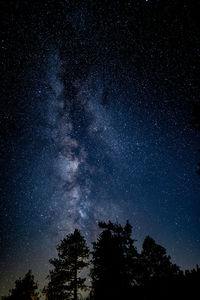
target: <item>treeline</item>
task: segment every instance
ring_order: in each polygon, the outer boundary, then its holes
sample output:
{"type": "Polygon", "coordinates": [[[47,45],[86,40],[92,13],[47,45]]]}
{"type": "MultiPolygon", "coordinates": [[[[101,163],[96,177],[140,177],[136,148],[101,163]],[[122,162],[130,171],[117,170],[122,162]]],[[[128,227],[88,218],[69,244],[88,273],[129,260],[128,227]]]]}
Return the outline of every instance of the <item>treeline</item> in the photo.
{"type": "MultiPolygon", "coordinates": [[[[147,299],[198,299],[199,295],[200,271],[199,267],[190,271],[181,271],[179,267],[171,262],[171,258],[167,254],[165,248],[155,242],[151,237],[147,236],[144,240],[141,253],[138,252],[135,246],[136,240],[132,239],[132,227],[128,221],[124,227],[117,223],[107,222],[100,222],[99,225],[101,232],[98,237],[97,241],[93,243],[93,250],[90,251],[82,234],[76,228],[73,233],[66,236],[57,247],[58,257],[50,260],[52,267],[47,278],[48,283],[41,292],[47,300],[72,300],[83,299],[82,295],[84,291],[88,293],[87,300],[117,300],[138,299],[142,300],[147,299]],[[89,276],[84,276],[89,269],[89,276]]],[[[40,296],[38,290],[38,286],[30,270],[23,279],[18,279],[15,283],[15,287],[10,291],[10,295],[2,298],[2,300],[39,300],[40,296]]]]}

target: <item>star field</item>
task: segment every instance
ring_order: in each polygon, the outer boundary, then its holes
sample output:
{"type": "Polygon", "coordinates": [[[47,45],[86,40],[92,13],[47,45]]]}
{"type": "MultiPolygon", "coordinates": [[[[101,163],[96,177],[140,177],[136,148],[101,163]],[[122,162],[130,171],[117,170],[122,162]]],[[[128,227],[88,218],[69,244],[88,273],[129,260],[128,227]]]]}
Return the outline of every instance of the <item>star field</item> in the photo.
{"type": "Polygon", "coordinates": [[[102,220],[118,221],[123,224],[128,218],[133,227],[133,233],[139,250],[145,236],[150,235],[159,243],[165,247],[172,258],[182,269],[191,268],[200,262],[200,208],[199,204],[200,188],[200,179],[196,172],[199,155],[199,135],[191,125],[193,102],[198,101],[199,85],[198,81],[199,43],[197,24],[197,3],[193,6],[187,1],[176,1],[172,4],[167,1],[101,1],[43,1],[38,4],[20,0],[1,3],[4,13],[1,46],[2,55],[1,64],[3,70],[1,112],[1,157],[0,248],[0,295],[5,295],[19,276],[31,269],[42,287],[49,268],[48,260],[56,255],[55,247],[59,240],[75,228],[79,228],[90,245],[97,235],[97,223],[102,220]]]}

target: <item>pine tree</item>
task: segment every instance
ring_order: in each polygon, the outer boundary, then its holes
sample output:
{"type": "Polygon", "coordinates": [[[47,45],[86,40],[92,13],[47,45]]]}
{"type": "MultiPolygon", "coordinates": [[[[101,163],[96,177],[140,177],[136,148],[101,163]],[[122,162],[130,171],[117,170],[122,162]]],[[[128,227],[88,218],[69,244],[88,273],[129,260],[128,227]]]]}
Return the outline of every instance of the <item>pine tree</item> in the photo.
{"type": "Polygon", "coordinates": [[[142,282],[146,282],[152,279],[158,279],[167,278],[181,274],[180,273],[180,269],[177,265],[172,263],[171,261],[171,257],[167,255],[166,250],[165,248],[155,242],[151,237],[147,236],[144,241],[140,259],[141,263],[141,268],[143,271],[142,282]]]}
{"type": "Polygon", "coordinates": [[[94,299],[123,299],[130,292],[131,288],[134,283],[134,263],[137,258],[138,254],[136,249],[134,245],[134,240],[131,238],[132,226],[127,222],[124,228],[119,224],[113,224],[110,220],[107,224],[103,222],[99,223],[99,227],[104,230],[99,236],[97,242],[93,243],[93,259],[92,257],[93,268],[91,269],[92,285],[94,299]]]}
{"type": "Polygon", "coordinates": [[[16,280],[15,284],[15,288],[10,291],[10,295],[2,298],[2,299],[7,300],[39,300],[39,293],[37,292],[38,286],[36,282],[34,281],[34,277],[31,270],[29,270],[25,276],[24,278],[16,280]]]}
{"type": "Polygon", "coordinates": [[[80,233],[79,230],[75,229],[74,233],[70,234],[65,237],[57,247],[58,254],[58,258],[52,259],[50,261],[54,268],[55,269],[51,270],[49,276],[48,275],[49,282],[47,286],[43,291],[46,296],[46,299],[51,300],[62,300],[69,299],[78,300],[78,291],[86,289],[85,281],[86,279],[81,277],[80,274],[84,267],[88,266],[87,260],[89,256],[89,250],[86,244],[85,240],[80,233]]]}

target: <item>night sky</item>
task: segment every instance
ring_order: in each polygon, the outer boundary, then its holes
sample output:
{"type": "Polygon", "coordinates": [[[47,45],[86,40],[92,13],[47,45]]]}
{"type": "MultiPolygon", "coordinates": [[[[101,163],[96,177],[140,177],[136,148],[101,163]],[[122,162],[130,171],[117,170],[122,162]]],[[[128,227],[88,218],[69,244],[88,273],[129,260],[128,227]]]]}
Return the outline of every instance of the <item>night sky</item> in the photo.
{"type": "Polygon", "coordinates": [[[198,150],[200,143],[199,135],[191,125],[193,104],[199,100],[199,67],[200,48],[199,29],[197,25],[199,6],[198,1],[141,0],[129,1],[70,1],[66,0],[48,1],[5,1],[1,2],[2,18],[1,59],[2,75],[0,113],[0,160],[1,164],[0,209],[0,295],[6,295],[16,279],[31,269],[42,286],[50,268],[48,260],[56,255],[55,245],[66,235],[78,227],[87,239],[89,246],[98,234],[97,225],[100,220],[112,220],[124,224],[128,218],[133,227],[133,237],[139,241],[135,244],[140,251],[144,236],[149,235],[166,248],[173,261],[183,269],[195,267],[200,261],[200,178],[196,171],[200,156],[198,150]]]}

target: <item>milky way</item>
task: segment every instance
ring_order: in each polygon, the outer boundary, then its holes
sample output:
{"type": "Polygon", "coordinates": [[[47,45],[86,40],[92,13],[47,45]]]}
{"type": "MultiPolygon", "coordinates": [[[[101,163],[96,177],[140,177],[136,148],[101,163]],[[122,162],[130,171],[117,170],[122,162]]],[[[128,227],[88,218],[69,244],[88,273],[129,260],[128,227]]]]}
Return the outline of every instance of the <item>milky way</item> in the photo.
{"type": "MultiPolygon", "coordinates": [[[[87,236],[94,236],[93,231],[96,231],[98,221],[102,219],[108,219],[117,220],[122,210],[118,204],[108,194],[105,188],[98,184],[99,194],[95,190],[95,178],[102,175],[105,171],[104,160],[114,160],[119,153],[120,149],[120,141],[117,135],[117,131],[112,128],[110,115],[102,103],[103,94],[105,88],[101,73],[97,70],[91,70],[87,78],[81,82],[75,82],[76,92],[73,99],[66,99],[63,93],[64,89],[59,73],[61,62],[57,53],[51,53],[51,58],[49,61],[49,74],[47,73],[47,82],[53,91],[47,99],[48,111],[46,126],[52,128],[47,134],[50,136],[55,147],[55,157],[52,162],[54,167],[52,171],[55,177],[54,185],[55,189],[51,199],[49,217],[46,219],[51,218],[52,225],[52,230],[63,236],[63,231],[70,232],[77,227],[84,231],[87,236]],[[78,104],[78,115],[76,109],[72,114],[72,107],[74,103],[78,104]],[[98,160],[100,168],[96,164],[93,160],[98,160]],[[98,148],[94,151],[95,145],[96,143],[98,148]],[[89,156],[93,156],[92,161],[89,156]]],[[[110,185],[109,177],[107,174],[107,185],[110,185]]]]}
{"type": "Polygon", "coordinates": [[[199,90],[198,77],[198,64],[200,44],[198,35],[196,9],[185,1],[135,1],[83,1],[45,1],[37,4],[24,1],[4,1],[3,9],[5,13],[2,29],[4,36],[0,43],[3,54],[1,62],[4,71],[1,113],[1,211],[0,295],[5,295],[16,279],[32,269],[42,288],[50,267],[48,260],[56,255],[55,247],[60,240],[75,228],[79,228],[90,246],[98,234],[98,221],[109,219],[123,224],[128,218],[133,227],[133,237],[138,240],[137,245],[139,252],[144,236],[149,235],[166,248],[173,261],[183,268],[191,268],[200,262],[200,213],[199,209],[200,179],[196,172],[199,155],[199,136],[191,124],[193,103],[198,101],[199,90]]]}

